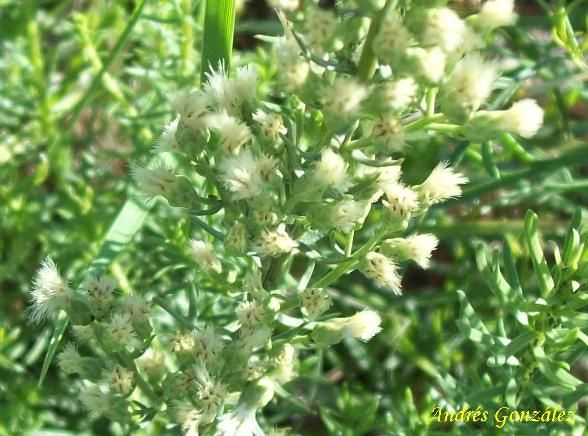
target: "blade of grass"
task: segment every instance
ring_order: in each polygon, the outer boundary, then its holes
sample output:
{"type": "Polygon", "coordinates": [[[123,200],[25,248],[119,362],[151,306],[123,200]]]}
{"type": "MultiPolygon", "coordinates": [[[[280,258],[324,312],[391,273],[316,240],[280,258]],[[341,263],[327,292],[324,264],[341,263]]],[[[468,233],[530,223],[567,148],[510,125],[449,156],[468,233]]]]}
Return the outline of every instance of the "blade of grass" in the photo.
{"type": "Polygon", "coordinates": [[[204,30],[202,50],[201,75],[201,82],[205,82],[206,74],[210,67],[216,68],[221,61],[224,65],[227,72],[229,70],[233,41],[235,21],[235,0],[207,0],[205,7],[205,15],[204,30]]]}
{"type": "MultiPolygon", "coordinates": [[[[87,271],[88,275],[99,275],[103,273],[115,258],[130,241],[141,227],[143,222],[147,215],[148,209],[137,201],[131,198],[124,205],[109,229],[102,243],[100,250],[90,265],[87,271]]],[[[43,383],[50,365],[54,357],[59,344],[69,323],[69,317],[63,312],[58,319],[55,329],[51,338],[43,364],[39,381],[39,386],[43,383]]]]}

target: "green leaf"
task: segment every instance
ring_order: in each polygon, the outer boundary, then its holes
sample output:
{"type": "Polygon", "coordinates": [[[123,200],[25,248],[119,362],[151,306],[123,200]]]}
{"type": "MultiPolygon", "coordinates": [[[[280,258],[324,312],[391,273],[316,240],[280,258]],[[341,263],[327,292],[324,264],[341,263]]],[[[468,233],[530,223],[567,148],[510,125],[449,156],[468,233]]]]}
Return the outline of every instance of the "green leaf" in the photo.
{"type": "Polygon", "coordinates": [[[554,289],[555,284],[544,256],[537,232],[537,215],[533,212],[529,210],[525,217],[525,237],[530,253],[534,269],[537,275],[542,296],[545,297],[554,289]]]}
{"type": "Polygon", "coordinates": [[[234,32],[235,20],[235,0],[206,0],[205,11],[205,17],[201,69],[201,82],[205,82],[206,74],[210,67],[216,68],[221,61],[228,72],[230,66],[234,32]]]}

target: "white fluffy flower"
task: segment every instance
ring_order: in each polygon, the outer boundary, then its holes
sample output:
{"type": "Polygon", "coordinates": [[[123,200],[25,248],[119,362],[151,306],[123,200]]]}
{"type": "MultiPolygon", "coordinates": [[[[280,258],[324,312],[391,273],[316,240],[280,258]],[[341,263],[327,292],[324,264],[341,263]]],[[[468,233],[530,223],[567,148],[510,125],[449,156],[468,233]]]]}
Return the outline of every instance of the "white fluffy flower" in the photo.
{"type": "Polygon", "coordinates": [[[370,310],[363,310],[350,317],[342,319],[342,332],[344,337],[358,338],[365,342],[369,341],[371,339],[382,330],[380,326],[381,324],[381,320],[380,316],[377,312],[370,310]]]}
{"type": "Polygon", "coordinates": [[[309,319],[313,321],[315,320],[328,310],[331,305],[331,300],[330,298],[324,289],[308,288],[300,293],[300,297],[304,308],[309,319]]]}
{"type": "Polygon", "coordinates": [[[485,102],[492,92],[495,80],[498,78],[498,71],[497,66],[493,63],[486,62],[479,54],[473,53],[465,56],[457,65],[449,77],[442,89],[445,98],[443,102],[444,110],[451,112],[455,107],[470,111],[475,111],[485,102]]]}
{"type": "Polygon", "coordinates": [[[202,412],[194,407],[191,403],[176,403],[174,406],[176,419],[181,426],[182,430],[184,436],[199,436],[199,426],[202,419],[202,412]]]}
{"type": "Polygon", "coordinates": [[[219,274],[222,272],[222,265],[220,260],[216,254],[213,245],[204,241],[196,239],[190,239],[190,251],[193,258],[203,270],[213,271],[219,274]]]}
{"type": "Polygon", "coordinates": [[[398,268],[396,264],[384,255],[376,252],[369,252],[361,262],[359,269],[366,277],[373,280],[379,286],[391,289],[397,295],[401,295],[401,279],[398,273],[398,268]]]}
{"type": "Polygon", "coordinates": [[[384,254],[400,261],[409,260],[416,262],[421,268],[425,269],[429,268],[432,252],[437,248],[439,241],[435,235],[429,234],[416,234],[411,235],[406,238],[397,238],[384,241],[382,245],[381,249],[384,254]]]}
{"type": "Polygon", "coordinates": [[[412,37],[395,13],[389,13],[384,19],[373,41],[373,49],[376,55],[385,63],[392,64],[397,60],[402,57],[411,43],[412,37]]]}
{"type": "Polygon", "coordinates": [[[224,414],[220,418],[217,425],[217,434],[224,436],[262,436],[265,434],[256,421],[256,411],[267,405],[274,395],[274,383],[266,377],[260,379],[247,385],[245,389],[242,393],[237,406],[234,410],[224,414]]]}
{"type": "Polygon", "coordinates": [[[142,373],[146,374],[150,379],[159,379],[163,376],[165,369],[165,354],[161,352],[153,350],[152,348],[148,348],[145,352],[140,358],[136,359],[137,366],[142,373]]]}
{"type": "Polygon", "coordinates": [[[134,387],[134,375],[132,371],[125,368],[119,365],[117,365],[109,371],[106,371],[104,375],[105,375],[104,380],[111,390],[124,396],[128,395],[133,391],[134,387]]]}
{"type": "Polygon", "coordinates": [[[172,121],[166,125],[162,133],[156,143],[154,151],[157,153],[168,152],[173,152],[179,150],[179,145],[176,139],[176,134],[180,118],[179,116],[172,121]]]}
{"type": "Polygon", "coordinates": [[[312,173],[312,177],[313,181],[320,185],[331,187],[342,193],[346,192],[351,184],[347,171],[347,164],[341,156],[329,148],[327,148],[321,153],[321,157],[319,161],[316,165],[312,173]]]}
{"type": "Polygon", "coordinates": [[[384,105],[391,111],[398,112],[408,107],[414,100],[417,94],[418,86],[414,79],[411,77],[406,77],[387,82],[382,88],[382,97],[384,101],[384,105]]]}
{"type": "Polygon", "coordinates": [[[252,330],[263,322],[265,318],[265,311],[263,307],[258,301],[254,300],[252,301],[247,301],[240,303],[236,310],[237,318],[243,327],[247,329],[252,330]]]}
{"type": "Polygon", "coordinates": [[[284,254],[290,253],[298,247],[298,243],[290,237],[286,231],[284,224],[280,224],[276,230],[264,230],[257,240],[254,248],[256,252],[262,256],[277,256],[284,254]]]}
{"type": "Polygon", "coordinates": [[[262,134],[267,138],[273,141],[279,140],[281,135],[286,135],[288,129],[284,126],[282,118],[279,114],[269,114],[259,109],[253,114],[253,119],[259,124],[262,134]]]}
{"type": "Polygon", "coordinates": [[[195,378],[195,383],[197,390],[197,396],[201,403],[204,414],[216,415],[218,409],[222,404],[227,394],[227,386],[215,378],[210,375],[206,367],[201,363],[194,366],[193,371],[195,378]]]}
{"type": "Polygon", "coordinates": [[[188,344],[191,350],[197,358],[205,362],[209,362],[218,356],[224,347],[223,339],[215,330],[213,327],[207,327],[202,330],[194,331],[188,344]]]}
{"type": "Polygon", "coordinates": [[[29,310],[30,317],[33,322],[38,322],[54,314],[67,307],[71,298],[73,297],[74,293],[69,287],[67,283],[60,275],[55,264],[51,258],[47,257],[42,263],[40,268],[37,272],[33,282],[32,299],[32,305],[29,310]]]}
{"type": "Polygon", "coordinates": [[[439,82],[444,76],[444,72],[447,60],[447,57],[444,51],[438,47],[434,47],[427,49],[419,47],[409,48],[406,53],[409,60],[413,62],[420,76],[427,81],[434,84],[439,82]]]}
{"type": "Polygon", "coordinates": [[[118,313],[113,315],[110,321],[104,324],[104,333],[105,343],[113,349],[122,349],[128,346],[135,349],[139,347],[140,343],[131,321],[130,315],[127,312],[122,314],[118,313]]]}
{"type": "Polygon", "coordinates": [[[367,96],[367,89],[361,84],[352,79],[348,79],[341,77],[337,77],[332,85],[324,90],[325,108],[327,111],[339,117],[348,118],[355,116],[359,110],[362,102],[367,96]]]}
{"type": "Polygon", "coordinates": [[[274,379],[280,384],[284,384],[290,381],[294,376],[294,362],[295,351],[294,347],[290,344],[285,344],[278,355],[273,361],[273,365],[275,369],[274,379]]]}
{"type": "Polygon", "coordinates": [[[83,284],[83,288],[86,292],[93,314],[100,318],[110,314],[113,298],[113,292],[117,285],[116,279],[106,275],[97,277],[91,276],[86,278],[83,284]]]}
{"type": "Polygon", "coordinates": [[[218,435],[225,436],[262,436],[265,434],[257,422],[256,417],[256,410],[254,409],[243,406],[239,406],[231,412],[224,413],[219,419],[217,426],[218,435]]]}
{"type": "Polygon", "coordinates": [[[147,320],[151,312],[151,304],[149,300],[143,295],[139,294],[130,294],[125,296],[122,303],[125,313],[129,314],[130,318],[134,321],[139,320],[147,320]]]}
{"type": "Polygon", "coordinates": [[[386,196],[386,200],[383,204],[387,207],[394,217],[404,219],[408,218],[411,214],[419,209],[418,195],[414,190],[399,183],[393,183],[388,184],[383,188],[386,196]]]}
{"type": "Polygon", "coordinates": [[[257,161],[250,150],[246,149],[241,151],[237,156],[224,157],[219,166],[221,178],[236,200],[247,200],[257,198],[263,191],[264,185],[264,181],[257,161]]]}
{"type": "Polygon", "coordinates": [[[517,15],[514,11],[514,0],[489,0],[484,3],[477,17],[476,23],[487,32],[499,27],[513,25],[517,20],[517,15]]]}
{"type": "Polygon", "coordinates": [[[529,138],[534,136],[542,125],[544,117],[544,110],[532,99],[523,99],[513,104],[510,109],[501,112],[501,123],[505,129],[524,138],[529,138]]]}
{"type": "Polygon", "coordinates": [[[177,93],[173,95],[170,103],[172,107],[180,116],[181,121],[188,127],[196,131],[201,131],[205,126],[205,116],[208,109],[209,99],[201,90],[194,90],[188,93],[177,93]]]}
{"type": "Polygon", "coordinates": [[[286,36],[276,40],[273,46],[273,52],[276,63],[277,70],[280,81],[286,90],[293,91],[299,88],[305,83],[310,72],[310,67],[307,61],[300,56],[300,48],[292,36],[286,36]]]}
{"type": "Polygon", "coordinates": [[[367,213],[367,203],[354,200],[342,200],[334,205],[330,213],[330,221],[335,228],[345,233],[348,233],[363,222],[367,213]]]}
{"type": "Polygon", "coordinates": [[[235,77],[233,81],[234,83],[234,90],[238,101],[251,103],[255,101],[257,97],[258,71],[251,65],[247,65],[236,69],[235,77]]]}
{"type": "Polygon", "coordinates": [[[317,54],[323,54],[327,49],[326,45],[330,40],[337,23],[336,17],[333,11],[329,9],[315,8],[311,14],[305,15],[304,38],[306,39],[307,45],[313,49],[317,54]]]}
{"type": "Polygon", "coordinates": [[[65,374],[78,374],[82,373],[83,369],[83,357],[79,354],[75,345],[69,342],[65,347],[63,351],[59,354],[57,358],[59,367],[65,374]]]}
{"type": "Polygon", "coordinates": [[[447,53],[451,53],[457,50],[464,42],[467,32],[466,24],[461,19],[454,11],[446,7],[432,8],[427,11],[426,21],[423,27],[421,38],[424,46],[437,46],[447,53]]]}
{"type": "Polygon", "coordinates": [[[206,75],[206,83],[204,84],[203,91],[211,107],[219,111],[225,111],[229,113],[233,113],[237,102],[237,95],[234,82],[229,79],[224,69],[224,65],[220,62],[216,70],[211,69],[206,75]]]}
{"type": "Polygon", "coordinates": [[[383,115],[371,123],[372,130],[371,131],[371,137],[376,143],[381,145],[388,151],[401,151],[404,145],[404,134],[401,123],[395,116],[383,115]]]}
{"type": "Polygon", "coordinates": [[[149,199],[154,198],[160,195],[164,196],[170,192],[176,182],[176,177],[171,168],[170,168],[162,161],[158,161],[150,168],[137,165],[133,165],[132,170],[132,175],[139,188],[145,195],[149,199]]]}
{"type": "Polygon", "coordinates": [[[462,192],[461,185],[468,183],[468,178],[449,167],[449,162],[444,161],[438,164],[423,183],[417,187],[418,191],[423,202],[429,205],[438,203],[446,200],[450,198],[459,197],[462,192]]]}
{"type": "Polygon", "coordinates": [[[225,111],[221,111],[221,112],[208,115],[206,118],[206,123],[208,127],[218,135],[222,151],[226,153],[233,154],[237,153],[242,145],[248,142],[252,137],[251,131],[247,125],[236,118],[230,115],[225,111]]]}
{"type": "Polygon", "coordinates": [[[79,398],[85,408],[96,415],[102,415],[110,411],[112,406],[112,400],[110,396],[101,389],[98,385],[90,383],[85,383],[80,390],[79,398]]]}

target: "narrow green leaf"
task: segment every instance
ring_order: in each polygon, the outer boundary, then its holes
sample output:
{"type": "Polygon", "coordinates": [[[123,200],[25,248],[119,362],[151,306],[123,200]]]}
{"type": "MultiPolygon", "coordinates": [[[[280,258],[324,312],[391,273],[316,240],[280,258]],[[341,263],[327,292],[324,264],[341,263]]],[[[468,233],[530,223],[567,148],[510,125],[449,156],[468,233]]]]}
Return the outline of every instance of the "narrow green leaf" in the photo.
{"type": "Polygon", "coordinates": [[[219,62],[223,63],[227,71],[229,70],[233,43],[235,20],[235,0],[206,0],[204,30],[202,51],[201,74],[201,82],[205,82],[206,74],[210,67],[215,68],[218,66],[219,62]]]}
{"type": "Polygon", "coordinates": [[[543,252],[537,233],[537,215],[533,212],[529,210],[526,215],[525,220],[525,237],[530,253],[533,264],[539,283],[542,297],[545,297],[553,290],[555,285],[545,258],[543,252]]]}
{"type": "MultiPolygon", "coordinates": [[[[88,275],[102,275],[114,259],[129,242],[135,234],[141,227],[149,209],[137,202],[134,198],[130,198],[124,205],[115,219],[108,231],[103,241],[99,252],[89,266],[87,272],[88,275]]],[[[50,365],[54,357],[60,342],[69,323],[69,319],[65,313],[62,313],[58,319],[56,326],[50,341],[41,372],[39,380],[39,386],[43,383],[50,365]]]]}

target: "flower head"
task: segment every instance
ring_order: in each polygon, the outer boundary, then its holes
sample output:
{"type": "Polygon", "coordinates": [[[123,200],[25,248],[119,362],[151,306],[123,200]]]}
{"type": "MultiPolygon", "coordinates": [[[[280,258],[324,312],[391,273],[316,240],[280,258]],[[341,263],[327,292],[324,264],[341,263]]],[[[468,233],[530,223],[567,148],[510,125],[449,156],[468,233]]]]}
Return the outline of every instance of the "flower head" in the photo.
{"type": "Polygon", "coordinates": [[[456,66],[442,90],[444,96],[443,103],[444,111],[450,115],[455,111],[463,111],[467,112],[475,111],[485,102],[492,92],[495,80],[498,78],[498,70],[496,65],[485,61],[480,55],[475,53],[471,54],[467,54],[456,66]]]}
{"type": "Polygon", "coordinates": [[[115,367],[105,373],[105,381],[113,392],[115,392],[125,396],[130,394],[134,388],[134,376],[133,372],[117,364],[115,367]]]}
{"type": "Polygon", "coordinates": [[[416,234],[403,238],[397,238],[384,241],[381,248],[383,254],[401,261],[408,260],[414,260],[422,269],[428,269],[432,253],[437,247],[439,242],[437,236],[430,234],[416,234]]]}
{"type": "Polygon", "coordinates": [[[388,13],[384,19],[373,41],[373,49],[376,55],[385,63],[392,64],[403,57],[406,51],[413,39],[410,33],[395,13],[388,13]]]}
{"type": "Polygon", "coordinates": [[[266,317],[264,308],[258,301],[252,300],[254,301],[247,301],[243,302],[237,307],[236,312],[237,318],[240,322],[243,327],[249,330],[251,330],[258,326],[264,321],[266,317]]]}
{"type": "Polygon", "coordinates": [[[251,200],[257,198],[262,192],[265,184],[259,166],[259,161],[255,158],[250,149],[242,150],[237,156],[226,157],[220,162],[219,169],[221,174],[221,178],[236,200],[251,200]]]}
{"type": "Polygon", "coordinates": [[[326,291],[324,289],[308,288],[300,293],[300,297],[304,308],[308,317],[311,321],[315,320],[328,310],[332,302],[326,291]]]}
{"type": "Polygon", "coordinates": [[[203,88],[203,92],[212,108],[216,110],[233,113],[237,102],[237,95],[234,83],[228,77],[223,64],[220,61],[216,70],[212,68],[206,74],[206,82],[203,88]]]}
{"type": "Polygon", "coordinates": [[[180,119],[179,115],[172,121],[166,125],[162,133],[157,141],[156,146],[154,150],[157,153],[178,151],[179,145],[176,139],[176,134],[178,126],[180,119]]]}
{"type": "Polygon", "coordinates": [[[264,407],[274,397],[274,383],[270,380],[264,377],[249,384],[242,393],[240,398],[239,403],[235,409],[222,415],[218,421],[217,428],[219,435],[226,436],[263,436],[264,432],[256,421],[256,411],[264,407]]]}
{"type": "Polygon", "coordinates": [[[216,358],[221,352],[224,347],[223,339],[215,330],[213,327],[207,327],[201,330],[194,331],[190,339],[190,348],[196,357],[204,362],[210,362],[216,358]]]}
{"type": "Polygon", "coordinates": [[[379,145],[388,152],[397,151],[401,151],[404,145],[404,134],[401,123],[396,117],[387,115],[381,115],[376,120],[371,123],[372,130],[371,131],[371,138],[379,145]]]}
{"type": "Polygon", "coordinates": [[[359,269],[366,277],[373,280],[379,286],[391,289],[397,295],[401,295],[401,278],[398,273],[398,268],[396,264],[384,255],[376,252],[369,252],[361,261],[359,269]]]}
{"type": "Polygon", "coordinates": [[[352,200],[342,200],[334,205],[329,215],[330,221],[334,227],[343,232],[348,233],[362,223],[366,216],[369,209],[369,203],[352,200]]]}
{"type": "Polygon", "coordinates": [[[231,154],[236,154],[241,146],[249,141],[252,137],[251,131],[247,125],[236,118],[230,115],[225,110],[217,113],[211,114],[206,117],[206,123],[208,127],[218,135],[220,143],[221,149],[224,153],[231,154]]]}
{"type": "Polygon", "coordinates": [[[189,403],[179,403],[179,402],[174,405],[175,415],[177,420],[181,426],[182,430],[184,436],[199,436],[199,426],[202,420],[202,412],[189,403]]]}
{"type": "Polygon", "coordinates": [[[264,230],[257,240],[254,248],[261,256],[272,256],[274,257],[283,254],[291,253],[293,251],[298,247],[298,243],[290,237],[286,231],[284,224],[281,224],[276,230],[264,230]]]}
{"type": "Polygon", "coordinates": [[[197,391],[197,396],[204,414],[216,415],[217,410],[222,404],[227,394],[227,386],[215,378],[210,375],[205,365],[200,363],[194,366],[193,370],[195,378],[195,384],[197,391]]]}
{"type": "Polygon", "coordinates": [[[407,59],[413,63],[420,78],[428,83],[436,84],[444,77],[444,73],[447,60],[447,55],[441,48],[437,47],[427,48],[415,47],[407,49],[407,59]]]}
{"type": "MultiPolygon", "coordinates": [[[[188,93],[180,93],[174,94],[170,103],[173,109],[180,115],[180,119],[183,124],[194,131],[198,132],[202,130],[206,127],[205,120],[205,115],[207,114],[209,101],[209,97],[200,90],[194,90],[188,93]]],[[[175,140],[175,134],[177,130],[177,126],[175,125],[174,138],[168,137],[167,140],[171,141],[175,140]]],[[[169,130],[169,134],[171,134],[174,127],[172,123],[169,130]]],[[[165,130],[164,133],[168,136],[165,130]]]]}
{"type": "Polygon", "coordinates": [[[454,11],[446,7],[428,9],[426,19],[422,31],[421,40],[425,46],[435,46],[440,47],[445,53],[451,53],[457,50],[463,43],[467,34],[466,25],[454,11]]]}
{"type": "Polygon", "coordinates": [[[449,162],[444,161],[438,164],[423,183],[417,187],[420,197],[424,203],[429,205],[438,203],[448,199],[460,196],[462,192],[460,185],[468,183],[468,178],[449,167],[449,162]]]}
{"type": "Polygon", "coordinates": [[[377,312],[370,310],[363,310],[350,317],[336,318],[316,324],[315,328],[311,334],[312,339],[321,346],[328,346],[338,343],[345,338],[356,338],[366,342],[373,338],[375,335],[381,331],[381,318],[377,312]]]}
{"type": "Polygon", "coordinates": [[[477,17],[476,24],[485,31],[490,31],[496,28],[515,24],[518,17],[514,10],[514,0],[489,0],[484,3],[477,17]]]}
{"type": "Polygon", "coordinates": [[[79,395],[80,400],[86,409],[98,416],[106,414],[111,410],[112,404],[111,396],[105,392],[96,384],[87,383],[82,386],[79,395]]]}
{"type": "Polygon", "coordinates": [[[251,103],[255,101],[257,97],[257,92],[258,72],[251,64],[238,68],[237,68],[234,79],[234,88],[236,99],[240,102],[246,102],[251,103]]]}
{"type": "Polygon", "coordinates": [[[63,351],[59,354],[57,358],[60,369],[66,374],[79,374],[83,372],[83,357],[79,353],[75,345],[69,342],[65,347],[63,351]]]}
{"type": "Polygon", "coordinates": [[[502,116],[501,117],[502,124],[508,131],[516,134],[524,138],[530,138],[534,136],[542,125],[543,124],[544,112],[542,108],[532,99],[523,99],[513,104],[510,109],[501,112],[502,116]]]}
{"type": "Polygon", "coordinates": [[[131,321],[130,315],[127,313],[118,313],[113,315],[111,320],[107,323],[104,324],[104,342],[114,350],[121,350],[128,346],[135,349],[139,347],[140,343],[131,321]]]}
{"type": "Polygon", "coordinates": [[[134,165],[132,168],[132,175],[136,183],[140,189],[148,199],[154,198],[160,195],[165,197],[165,196],[170,194],[176,182],[176,177],[171,168],[170,168],[162,161],[157,161],[151,168],[134,165]]]}
{"type": "Polygon", "coordinates": [[[370,310],[363,310],[348,318],[343,318],[342,325],[342,330],[344,337],[351,337],[360,339],[365,342],[368,341],[381,331],[381,318],[377,312],[370,310]]]}
{"type": "Polygon", "coordinates": [[[386,82],[381,89],[381,97],[383,100],[383,105],[389,110],[395,112],[399,112],[407,108],[414,100],[417,94],[418,89],[418,85],[412,77],[405,77],[392,81],[386,82]]]}
{"type": "Polygon", "coordinates": [[[414,190],[399,183],[391,183],[387,184],[383,187],[387,201],[384,201],[384,205],[388,208],[394,218],[408,219],[412,213],[419,209],[418,195],[414,190]]]}
{"type": "Polygon", "coordinates": [[[367,91],[365,87],[352,79],[348,79],[341,77],[337,77],[332,86],[328,87],[324,90],[325,108],[329,113],[338,117],[347,118],[355,116],[359,110],[362,102],[367,96],[367,91]]]}
{"type": "Polygon", "coordinates": [[[37,272],[33,282],[32,299],[32,305],[29,310],[30,319],[34,322],[38,322],[46,318],[55,314],[61,310],[67,308],[71,299],[74,295],[74,291],[70,289],[67,283],[60,275],[55,264],[51,258],[47,257],[43,261],[40,268],[37,272]]]}
{"type": "Polygon", "coordinates": [[[190,253],[200,268],[207,271],[212,271],[220,274],[222,271],[222,265],[220,260],[216,254],[213,245],[204,241],[196,239],[190,239],[190,253]]]}
{"type": "Polygon", "coordinates": [[[321,157],[319,161],[316,165],[312,173],[312,177],[313,181],[320,185],[331,187],[342,193],[346,192],[350,186],[351,182],[347,173],[347,164],[341,156],[329,148],[327,148],[321,153],[321,157]]]}
{"type": "Polygon", "coordinates": [[[277,141],[280,139],[281,135],[285,135],[288,131],[284,124],[281,116],[277,114],[269,114],[259,109],[253,114],[253,120],[257,122],[260,126],[262,134],[267,138],[273,141],[277,141]]]}

